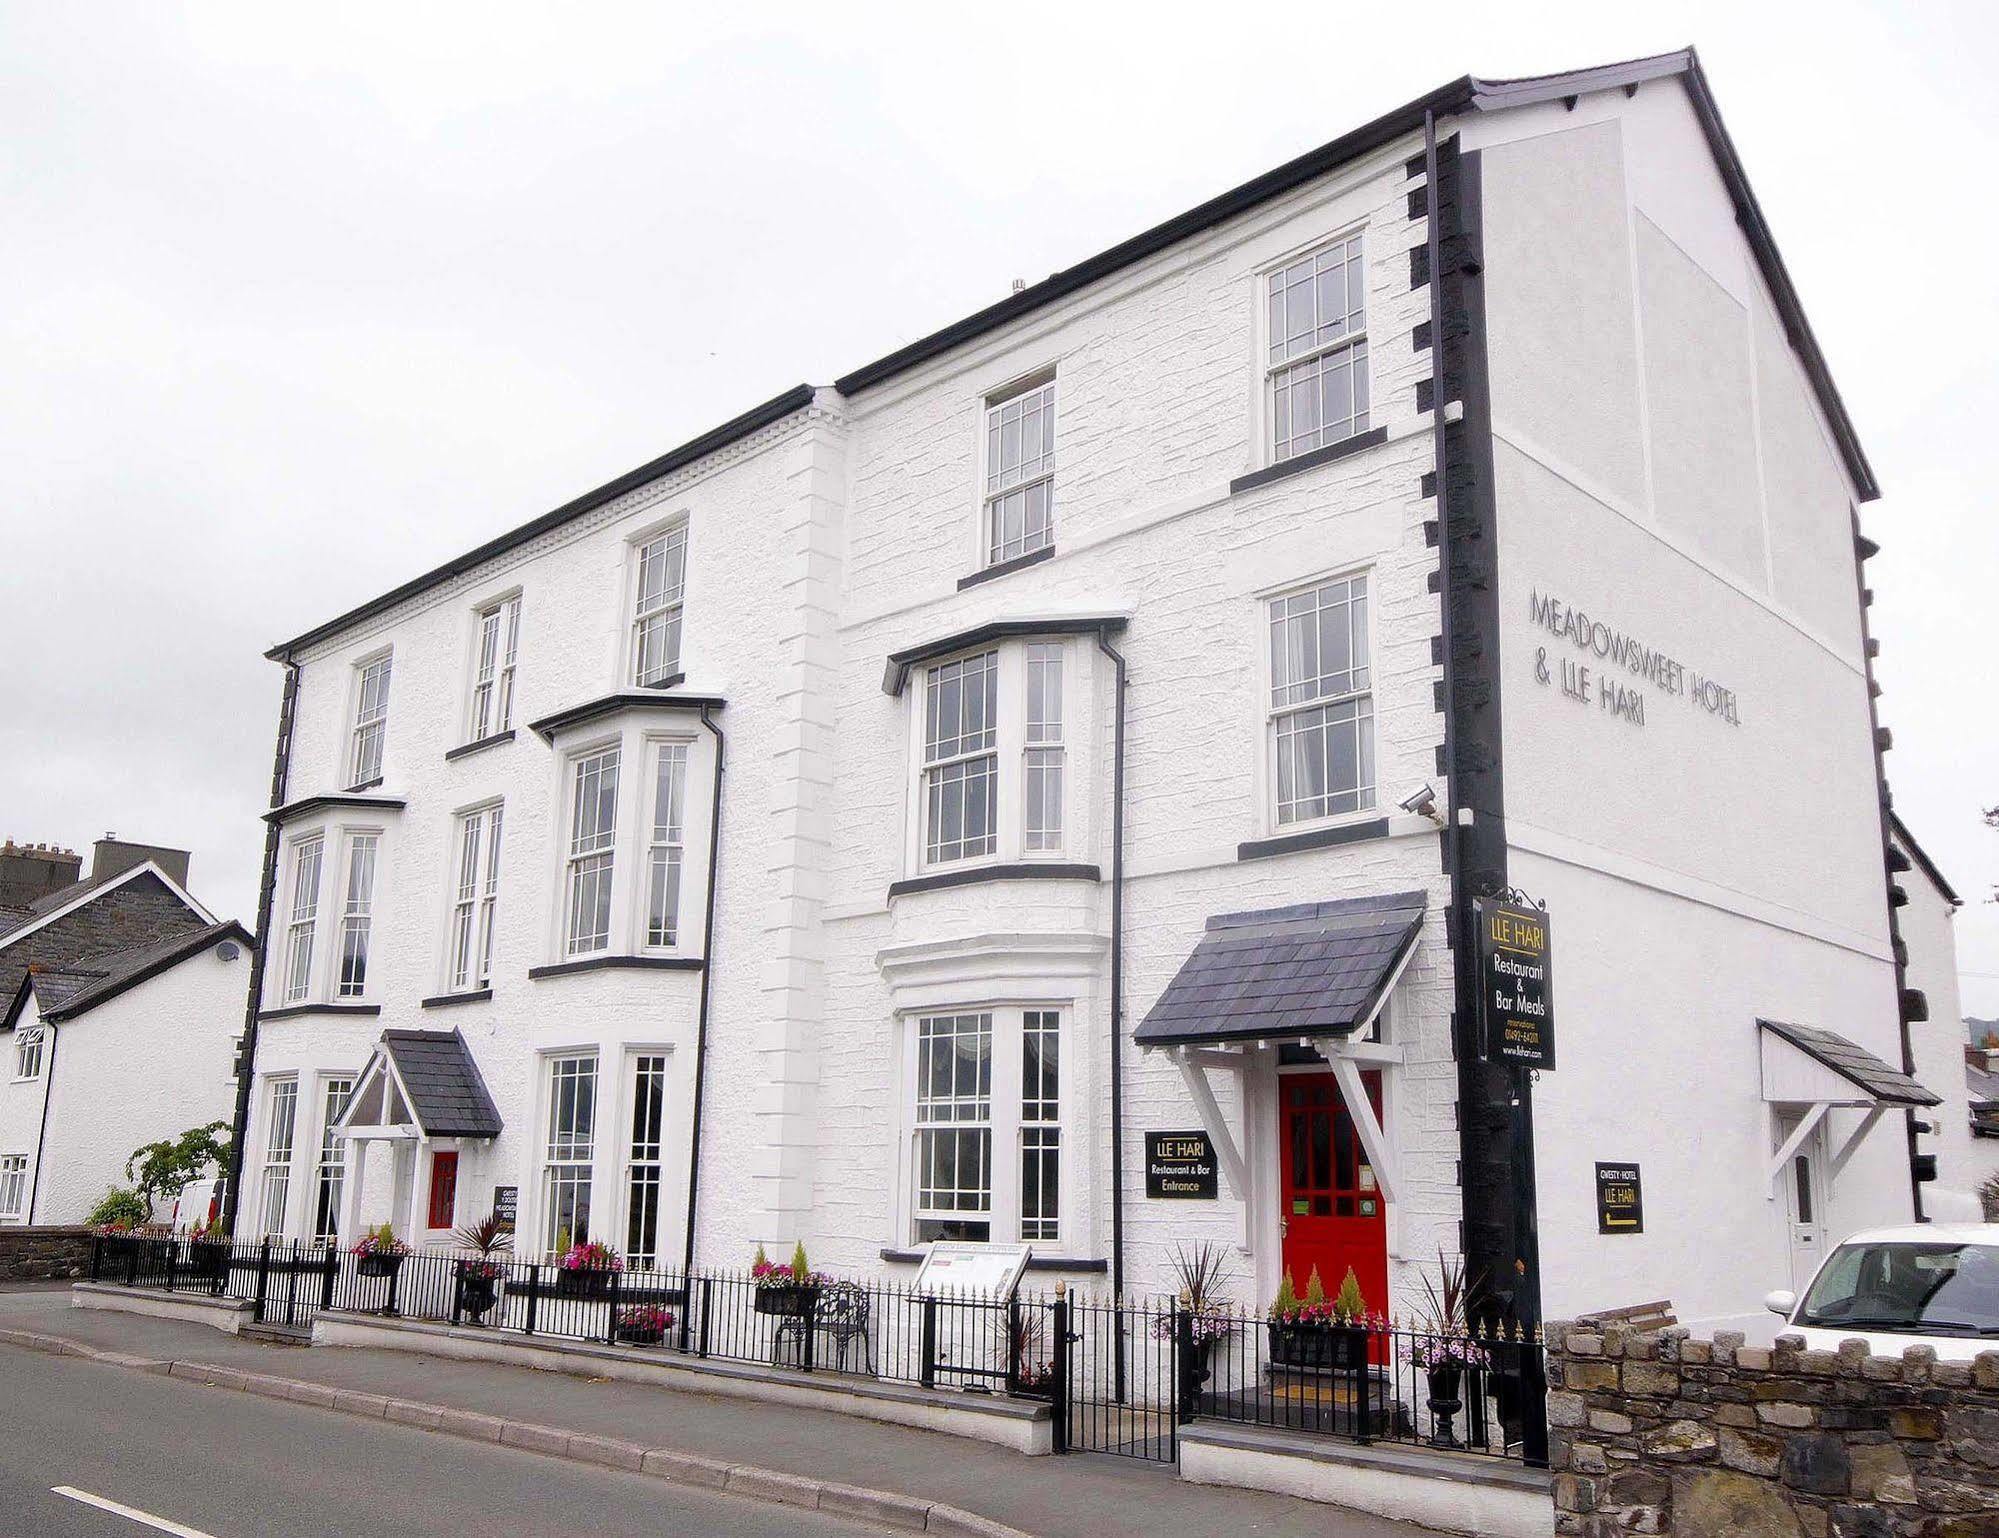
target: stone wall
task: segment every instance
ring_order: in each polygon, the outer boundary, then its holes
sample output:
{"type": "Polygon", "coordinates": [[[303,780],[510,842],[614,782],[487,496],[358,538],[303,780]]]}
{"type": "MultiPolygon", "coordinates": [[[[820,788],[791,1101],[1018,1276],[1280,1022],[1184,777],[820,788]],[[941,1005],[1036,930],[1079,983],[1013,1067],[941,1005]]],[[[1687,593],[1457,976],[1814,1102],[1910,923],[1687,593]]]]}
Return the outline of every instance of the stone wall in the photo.
{"type": "Polygon", "coordinates": [[[1557,1533],[1593,1538],[1633,1532],[1689,1535],[1728,1532],[1767,1538],[1958,1538],[1999,1534],[1999,1351],[1985,1352],[1973,1364],[1938,1361],[1931,1347],[1910,1347],[1900,1359],[1873,1356],[1855,1339],[1832,1351],[1807,1351],[1800,1336],[1784,1336],[1770,1349],[1747,1347],[1738,1332],[1718,1332],[1712,1341],[1691,1338],[1684,1329],[1643,1335],[1585,1320],[1549,1326],[1549,1415],[1557,1533]]]}
{"type": "Polygon", "coordinates": [[[0,1227],[0,1282],[68,1279],[83,1276],[88,1270],[91,1232],[85,1227],[40,1225],[29,1227],[0,1227]]]}

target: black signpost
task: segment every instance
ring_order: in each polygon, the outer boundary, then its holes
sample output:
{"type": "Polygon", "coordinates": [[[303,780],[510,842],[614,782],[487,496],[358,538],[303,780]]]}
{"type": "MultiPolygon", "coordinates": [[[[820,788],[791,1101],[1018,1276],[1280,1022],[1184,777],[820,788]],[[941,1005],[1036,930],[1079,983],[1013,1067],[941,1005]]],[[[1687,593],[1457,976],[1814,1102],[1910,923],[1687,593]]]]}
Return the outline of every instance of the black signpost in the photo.
{"type": "Polygon", "coordinates": [[[1146,1132],[1146,1194],[1148,1198],[1186,1200],[1214,1200],[1218,1198],[1217,1163],[1209,1137],[1204,1131],[1187,1132],[1146,1132]]]}
{"type": "Polygon", "coordinates": [[[1486,1054],[1490,1060],[1536,1069],[1553,1069],[1556,1065],[1550,973],[1550,927],[1547,912],[1512,901],[1483,897],[1475,899],[1481,991],[1481,1008],[1486,1054]]]}
{"type": "Polygon", "coordinates": [[[1643,1233],[1642,1193],[1639,1166],[1634,1163],[1613,1163],[1597,1162],[1595,1166],[1599,1234],[1643,1233]]]}
{"type": "Polygon", "coordinates": [[[493,1213],[509,1230],[513,1229],[517,1219],[518,1187],[509,1185],[496,1185],[494,1189],[493,1213]]]}

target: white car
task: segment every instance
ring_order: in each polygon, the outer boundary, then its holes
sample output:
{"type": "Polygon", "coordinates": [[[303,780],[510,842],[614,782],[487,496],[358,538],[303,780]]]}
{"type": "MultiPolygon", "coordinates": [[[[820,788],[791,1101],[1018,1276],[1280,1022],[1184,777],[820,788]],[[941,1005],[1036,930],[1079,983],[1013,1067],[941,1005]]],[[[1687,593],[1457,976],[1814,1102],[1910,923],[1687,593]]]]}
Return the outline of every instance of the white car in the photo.
{"type": "Polygon", "coordinates": [[[1804,1336],[1809,1349],[1830,1350],[1851,1337],[1865,1340],[1875,1355],[1899,1356],[1908,1345],[1931,1345],[1941,1359],[1970,1361],[1983,1351],[1999,1351],[1999,1224],[1931,1224],[1865,1230],[1850,1237],[1824,1260],[1801,1300],[1789,1290],[1771,1292],[1765,1306],[1785,1320],[1790,1333],[1804,1336]]]}

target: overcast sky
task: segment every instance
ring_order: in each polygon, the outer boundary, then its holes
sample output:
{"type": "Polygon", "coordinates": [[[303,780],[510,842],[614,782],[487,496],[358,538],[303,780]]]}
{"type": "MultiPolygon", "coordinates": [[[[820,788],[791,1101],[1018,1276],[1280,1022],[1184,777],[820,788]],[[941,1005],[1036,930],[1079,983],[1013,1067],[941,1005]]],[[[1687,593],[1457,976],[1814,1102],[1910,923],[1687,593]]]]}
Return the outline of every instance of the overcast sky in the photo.
{"type": "Polygon", "coordinates": [[[1329,5],[846,7],[174,6],[0,2],[0,836],[83,846],[103,832],[193,848],[194,888],[216,909],[252,920],[279,679],[264,648],[634,466],[798,380],[821,382],[1328,139],[1459,74],[1529,75],[1696,44],[1884,489],[1863,520],[1885,551],[1871,566],[1898,807],[1966,899],[1957,927],[1967,1009],[1999,1016],[1999,839],[1978,818],[1999,796],[1999,668],[1992,656],[1999,403],[1989,171],[1999,153],[1991,6],[1329,5]]]}

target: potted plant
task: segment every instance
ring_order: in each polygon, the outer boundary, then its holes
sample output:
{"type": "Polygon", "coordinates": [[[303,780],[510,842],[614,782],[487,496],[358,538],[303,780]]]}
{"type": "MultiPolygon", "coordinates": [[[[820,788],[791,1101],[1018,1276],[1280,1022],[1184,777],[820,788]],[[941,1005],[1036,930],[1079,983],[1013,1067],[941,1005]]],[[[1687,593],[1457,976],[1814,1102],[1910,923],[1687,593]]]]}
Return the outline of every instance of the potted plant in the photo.
{"type": "Polygon", "coordinates": [[[1224,1248],[1205,1242],[1192,1251],[1176,1247],[1174,1263],[1180,1281],[1178,1308],[1157,1320],[1154,1333],[1162,1340],[1177,1339],[1180,1412],[1189,1416],[1197,1411],[1202,1390],[1211,1375],[1211,1360],[1214,1344],[1234,1331],[1236,1320],[1236,1306],[1222,1294],[1233,1276],[1224,1248]]]}
{"type": "Polygon", "coordinates": [[[1422,1333],[1410,1344],[1407,1354],[1411,1364],[1425,1373],[1428,1405],[1433,1418],[1430,1442],[1443,1448],[1459,1445],[1451,1424],[1463,1405],[1461,1390],[1466,1369],[1484,1373],[1493,1365],[1489,1350],[1469,1337],[1469,1288],[1462,1263],[1449,1261],[1439,1250],[1439,1275],[1435,1284],[1427,1275],[1422,1279],[1428,1303],[1422,1312],[1422,1333]]]}
{"type": "Polygon", "coordinates": [[[810,1317],[814,1310],[818,1293],[831,1278],[810,1269],[804,1245],[799,1241],[789,1266],[770,1262],[762,1247],[758,1247],[750,1272],[754,1287],[754,1306],[757,1313],[789,1317],[810,1317]]]}
{"type": "Polygon", "coordinates": [[[494,1258],[497,1253],[510,1249],[512,1228],[494,1212],[484,1218],[461,1227],[454,1232],[456,1242],[475,1253],[471,1256],[459,1259],[456,1268],[456,1311],[478,1325],[497,1302],[499,1282],[503,1272],[503,1265],[494,1258]]]}
{"type": "Polygon", "coordinates": [[[1268,1315],[1267,1328],[1271,1360],[1278,1365],[1306,1369],[1357,1370],[1366,1363],[1370,1323],[1367,1306],[1355,1272],[1350,1266],[1335,1299],[1328,1303],[1316,1265],[1309,1275],[1306,1293],[1300,1300],[1288,1269],[1268,1315]]]}
{"type": "Polygon", "coordinates": [[[395,1235],[392,1224],[385,1222],[366,1232],[354,1246],[352,1252],[357,1258],[357,1274],[372,1277],[392,1277],[397,1273],[410,1250],[409,1245],[395,1235]]]}
{"type": "Polygon", "coordinates": [[[1044,1343],[1046,1315],[1038,1304],[1015,1304],[1002,1319],[1008,1372],[1007,1391],[1014,1396],[1042,1400],[1053,1399],[1054,1363],[1047,1357],[1044,1343]]]}
{"type": "Polygon", "coordinates": [[[652,1304],[638,1304],[620,1307],[616,1312],[615,1325],[616,1338],[622,1343],[644,1346],[659,1345],[675,1322],[675,1317],[668,1309],[652,1304]]]}
{"type": "Polygon", "coordinates": [[[613,1274],[624,1271],[624,1262],[614,1249],[600,1241],[585,1240],[571,1245],[560,1262],[556,1280],[557,1295],[574,1298],[599,1299],[609,1296],[613,1274]]]}

